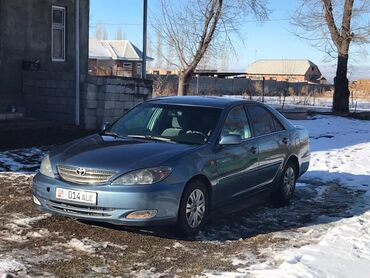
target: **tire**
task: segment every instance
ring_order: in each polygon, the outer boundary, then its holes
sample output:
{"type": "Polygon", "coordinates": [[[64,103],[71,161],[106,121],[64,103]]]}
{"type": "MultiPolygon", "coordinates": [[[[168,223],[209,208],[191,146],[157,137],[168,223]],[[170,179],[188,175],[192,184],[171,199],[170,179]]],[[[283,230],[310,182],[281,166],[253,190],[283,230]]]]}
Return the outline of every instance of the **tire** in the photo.
{"type": "Polygon", "coordinates": [[[273,205],[280,207],[289,204],[289,202],[294,194],[297,177],[297,168],[295,163],[291,161],[288,161],[282,172],[282,173],[278,181],[277,188],[277,190],[273,193],[271,197],[273,205]]]}
{"type": "Polygon", "coordinates": [[[183,193],[180,203],[178,214],[177,231],[183,236],[193,236],[197,235],[204,226],[207,220],[209,212],[209,199],[207,187],[199,180],[192,180],[188,185],[183,193]]]}

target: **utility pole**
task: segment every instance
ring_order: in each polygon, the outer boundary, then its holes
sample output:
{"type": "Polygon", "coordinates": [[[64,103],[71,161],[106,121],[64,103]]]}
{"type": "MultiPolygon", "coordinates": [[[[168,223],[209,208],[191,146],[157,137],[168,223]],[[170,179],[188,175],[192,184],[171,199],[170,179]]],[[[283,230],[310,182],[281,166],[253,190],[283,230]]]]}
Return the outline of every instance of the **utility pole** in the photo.
{"type": "Polygon", "coordinates": [[[80,125],[80,2],[79,0],[75,0],[75,125],[78,126],[80,125]]]}
{"type": "Polygon", "coordinates": [[[145,79],[146,77],[146,60],[147,38],[147,0],[143,0],[143,45],[143,49],[142,54],[143,52],[142,63],[142,75],[141,73],[142,79],[145,79]]]}

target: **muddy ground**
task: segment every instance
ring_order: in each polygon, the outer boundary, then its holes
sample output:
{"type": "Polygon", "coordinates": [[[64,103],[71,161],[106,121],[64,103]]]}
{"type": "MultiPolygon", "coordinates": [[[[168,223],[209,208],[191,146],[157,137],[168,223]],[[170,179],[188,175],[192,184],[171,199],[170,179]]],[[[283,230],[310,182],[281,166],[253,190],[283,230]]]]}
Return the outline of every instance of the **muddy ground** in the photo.
{"type": "Polygon", "coordinates": [[[362,200],[362,192],[346,188],[335,182],[327,184],[312,180],[303,180],[298,185],[294,199],[288,207],[280,208],[273,208],[267,203],[251,208],[227,214],[223,212],[213,215],[205,230],[194,239],[179,239],[174,235],[172,227],[166,227],[144,230],[108,225],[98,225],[65,218],[52,216],[36,211],[33,207],[31,196],[32,175],[9,173],[0,173],[0,263],[11,260],[15,266],[10,273],[20,277],[145,277],[190,277],[208,273],[237,272],[239,267],[248,268],[248,264],[265,261],[274,251],[292,246],[297,247],[313,242],[330,228],[332,223],[342,218],[361,212],[362,200]]]}

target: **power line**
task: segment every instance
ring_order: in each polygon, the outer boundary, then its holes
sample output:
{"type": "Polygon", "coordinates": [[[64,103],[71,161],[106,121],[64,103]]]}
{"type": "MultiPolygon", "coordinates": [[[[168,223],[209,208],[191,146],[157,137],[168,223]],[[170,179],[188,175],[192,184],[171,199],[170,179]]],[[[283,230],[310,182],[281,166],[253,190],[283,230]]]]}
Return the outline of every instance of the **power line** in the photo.
{"type": "MultiPolygon", "coordinates": [[[[95,25],[90,25],[90,28],[96,28],[97,25],[116,26],[141,26],[144,24],[140,23],[112,23],[104,22],[100,22],[98,23],[93,24],[95,25]]],[[[240,23],[256,23],[273,22],[284,21],[288,21],[291,19],[289,18],[277,18],[275,19],[254,20],[248,20],[240,21],[240,23]]],[[[199,24],[203,24],[203,22],[199,22],[199,24]]],[[[152,24],[151,24],[149,25],[154,25],[152,24]]]]}

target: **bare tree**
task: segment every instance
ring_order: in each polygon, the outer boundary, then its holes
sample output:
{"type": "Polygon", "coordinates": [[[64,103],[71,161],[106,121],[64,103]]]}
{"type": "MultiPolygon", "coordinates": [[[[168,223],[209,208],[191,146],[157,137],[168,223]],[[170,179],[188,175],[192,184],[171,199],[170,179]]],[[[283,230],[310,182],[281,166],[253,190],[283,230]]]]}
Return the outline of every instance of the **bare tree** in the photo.
{"type": "MultiPolygon", "coordinates": [[[[151,35],[151,33],[148,33],[147,38],[147,56],[149,57],[153,57],[153,43],[151,35]]],[[[153,64],[152,60],[148,60],[147,62],[148,64],[148,68],[152,68],[152,64],[153,64]]]]}
{"type": "Polygon", "coordinates": [[[293,18],[293,23],[299,28],[298,35],[311,41],[316,46],[322,49],[329,55],[337,59],[337,64],[336,75],[334,79],[333,111],[338,112],[349,112],[349,91],[347,74],[348,68],[348,63],[351,43],[364,44],[370,42],[370,23],[368,19],[370,9],[369,0],[302,0],[301,5],[293,18]]]}
{"type": "Polygon", "coordinates": [[[107,40],[108,38],[108,33],[105,25],[101,23],[97,23],[96,25],[95,34],[95,38],[98,40],[107,40]]]}
{"type": "Polygon", "coordinates": [[[163,48],[162,37],[159,30],[157,30],[156,35],[156,66],[157,68],[161,68],[162,66],[162,60],[163,48]]]}
{"type": "Polygon", "coordinates": [[[166,62],[167,69],[171,69],[173,67],[175,59],[175,50],[173,41],[169,40],[167,43],[167,52],[165,57],[163,58],[167,61],[166,62]]]}
{"type": "Polygon", "coordinates": [[[222,51],[221,52],[220,58],[221,57],[220,63],[220,67],[223,71],[227,71],[229,66],[229,52],[230,50],[226,48],[222,51]]]}
{"type": "Polygon", "coordinates": [[[176,65],[179,71],[179,76],[178,95],[187,95],[190,81],[195,70],[207,51],[212,47],[217,48],[217,44],[231,43],[230,33],[236,33],[241,25],[240,22],[245,16],[251,12],[261,19],[267,18],[267,10],[265,7],[265,0],[186,0],[182,1],[172,0],[161,0],[161,14],[156,20],[154,27],[159,29],[161,36],[166,40],[174,43],[177,58],[176,65]]]}
{"type": "Polygon", "coordinates": [[[116,32],[116,40],[123,40],[125,39],[125,35],[122,29],[122,27],[118,27],[117,31],[116,32]]]}

